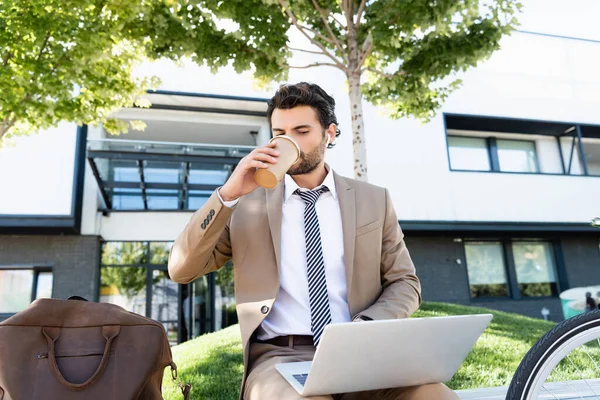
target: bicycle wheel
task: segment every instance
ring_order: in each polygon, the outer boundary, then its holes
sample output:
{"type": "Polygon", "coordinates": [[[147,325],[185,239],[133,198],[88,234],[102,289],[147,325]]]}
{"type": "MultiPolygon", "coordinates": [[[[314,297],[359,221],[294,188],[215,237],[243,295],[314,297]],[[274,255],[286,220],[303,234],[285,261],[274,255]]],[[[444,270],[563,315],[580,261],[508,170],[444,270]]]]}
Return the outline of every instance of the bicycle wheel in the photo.
{"type": "Polygon", "coordinates": [[[554,399],[600,399],[600,311],[596,310],[578,315],[560,323],[540,338],[524,357],[516,371],[508,390],[506,400],[554,399]]]}

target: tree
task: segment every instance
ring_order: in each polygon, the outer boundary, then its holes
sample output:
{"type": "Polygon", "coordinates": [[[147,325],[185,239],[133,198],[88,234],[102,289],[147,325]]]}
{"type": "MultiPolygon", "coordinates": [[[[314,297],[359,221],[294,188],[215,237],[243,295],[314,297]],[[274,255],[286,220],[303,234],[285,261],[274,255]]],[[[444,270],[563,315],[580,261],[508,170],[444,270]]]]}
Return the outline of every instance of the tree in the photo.
{"type": "Polygon", "coordinates": [[[365,127],[362,110],[362,99],[392,109],[391,116],[395,118],[413,116],[423,121],[429,120],[450,92],[461,83],[453,75],[475,65],[499,48],[499,42],[502,36],[511,32],[517,24],[515,16],[521,8],[519,0],[226,0],[180,0],[175,8],[182,27],[196,40],[189,42],[196,62],[214,67],[225,65],[230,59],[238,72],[252,68],[256,78],[263,81],[284,80],[290,68],[334,67],[342,71],[347,78],[351,109],[355,177],[361,180],[368,180],[367,169],[365,127]],[[301,66],[290,65],[289,60],[294,51],[322,56],[324,60],[301,66]],[[231,20],[237,24],[235,31],[227,33],[213,24],[212,32],[199,22],[208,19],[231,20]],[[297,48],[288,43],[287,31],[291,28],[297,29],[310,43],[313,48],[297,48]],[[211,45],[207,53],[206,43],[214,40],[214,34],[220,35],[219,46],[211,45]]]}
{"type": "MultiPolygon", "coordinates": [[[[2,0],[0,7],[0,132],[0,144],[3,137],[22,135],[54,126],[63,121],[85,124],[105,121],[105,128],[112,133],[127,131],[127,123],[109,118],[110,113],[122,107],[130,107],[151,87],[157,83],[153,78],[135,77],[131,70],[144,59],[153,45],[149,35],[148,22],[164,13],[168,8],[163,1],[139,0],[102,1],[98,0],[2,0]]],[[[132,121],[131,127],[142,130],[143,126],[139,121],[132,121]]],[[[174,37],[170,42],[175,43],[179,38],[174,37]]],[[[152,27],[155,34],[160,27],[152,27]]]]}

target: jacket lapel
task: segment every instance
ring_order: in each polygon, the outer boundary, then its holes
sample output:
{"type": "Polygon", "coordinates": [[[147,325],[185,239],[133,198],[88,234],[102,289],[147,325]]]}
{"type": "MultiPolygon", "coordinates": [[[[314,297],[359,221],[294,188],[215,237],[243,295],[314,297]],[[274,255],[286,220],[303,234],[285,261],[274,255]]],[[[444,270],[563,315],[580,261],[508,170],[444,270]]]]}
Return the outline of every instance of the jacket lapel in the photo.
{"type": "Polygon", "coordinates": [[[273,189],[265,189],[266,195],[267,211],[270,230],[272,238],[278,273],[280,268],[281,258],[281,236],[282,214],[282,210],[284,187],[284,183],[282,182],[273,189]]]}
{"type": "Polygon", "coordinates": [[[344,259],[347,287],[347,296],[350,309],[352,309],[350,304],[353,272],[355,247],[356,219],[355,190],[349,186],[345,178],[334,172],[334,178],[338,194],[338,198],[341,214],[343,234],[344,250],[344,259]]]}

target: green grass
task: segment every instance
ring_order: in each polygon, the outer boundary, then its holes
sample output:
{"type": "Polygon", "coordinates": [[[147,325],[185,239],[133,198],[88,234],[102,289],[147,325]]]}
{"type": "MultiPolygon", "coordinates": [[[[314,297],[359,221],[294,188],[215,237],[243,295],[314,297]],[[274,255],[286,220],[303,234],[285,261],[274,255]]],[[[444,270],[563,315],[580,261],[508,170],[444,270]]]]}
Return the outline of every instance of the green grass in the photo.
{"type": "MultiPolygon", "coordinates": [[[[419,317],[489,313],[493,314],[494,318],[448,386],[454,390],[508,385],[521,360],[537,339],[555,325],[553,323],[509,313],[480,308],[455,305],[443,303],[424,303],[414,316],[419,317]]],[[[184,382],[193,384],[192,399],[234,400],[238,398],[243,369],[239,327],[236,325],[215,333],[208,334],[177,346],[173,347],[173,356],[179,370],[180,377],[184,382]]],[[[171,381],[168,367],[163,387],[165,400],[181,400],[181,394],[171,381]]]]}

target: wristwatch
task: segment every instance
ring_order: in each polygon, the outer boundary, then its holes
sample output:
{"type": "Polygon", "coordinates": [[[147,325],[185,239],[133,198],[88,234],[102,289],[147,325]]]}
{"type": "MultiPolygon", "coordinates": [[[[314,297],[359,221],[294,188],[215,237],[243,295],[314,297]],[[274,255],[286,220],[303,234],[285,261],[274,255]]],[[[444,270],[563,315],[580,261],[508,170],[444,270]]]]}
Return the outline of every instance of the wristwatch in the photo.
{"type": "Polygon", "coordinates": [[[356,315],[352,322],[365,321],[372,321],[372,318],[362,315],[356,315]]]}

